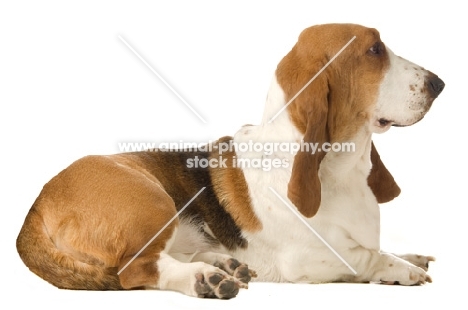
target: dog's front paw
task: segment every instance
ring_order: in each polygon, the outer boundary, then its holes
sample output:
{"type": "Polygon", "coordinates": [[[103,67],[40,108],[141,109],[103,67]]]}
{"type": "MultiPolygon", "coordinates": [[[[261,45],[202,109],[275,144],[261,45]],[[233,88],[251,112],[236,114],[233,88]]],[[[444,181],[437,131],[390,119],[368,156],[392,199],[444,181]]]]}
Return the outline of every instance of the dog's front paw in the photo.
{"type": "Polygon", "coordinates": [[[414,254],[406,254],[404,255],[397,255],[401,258],[413,264],[414,265],[419,267],[427,271],[429,267],[429,262],[434,261],[435,261],[435,257],[431,256],[426,256],[414,254]]]}
{"type": "Polygon", "coordinates": [[[388,264],[386,268],[377,273],[378,280],[383,284],[398,284],[407,286],[414,285],[421,285],[427,282],[432,282],[431,277],[427,274],[425,270],[406,261],[395,257],[394,261],[388,264]]]}

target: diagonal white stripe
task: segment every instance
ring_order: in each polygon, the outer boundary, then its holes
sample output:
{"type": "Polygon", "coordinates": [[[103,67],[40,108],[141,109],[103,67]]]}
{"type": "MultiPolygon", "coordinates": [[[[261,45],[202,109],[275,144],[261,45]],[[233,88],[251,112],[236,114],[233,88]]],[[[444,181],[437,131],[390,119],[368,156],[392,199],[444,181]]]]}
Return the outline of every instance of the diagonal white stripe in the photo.
{"type": "Polygon", "coordinates": [[[206,124],[206,122],[195,110],[172,86],[152,67],[149,64],[121,35],[118,35],[119,39],[141,60],[161,81],[165,84],[167,88],[173,92],[179,99],[181,101],[199,118],[202,122],[206,124]]]}
{"type": "Polygon", "coordinates": [[[139,252],[135,254],[132,258],[117,274],[119,275],[146,249],[163,231],[177,218],[197,197],[202,192],[206,189],[206,187],[202,187],[198,192],[190,201],[186,203],[186,205],[182,208],[169,220],[167,224],[163,227],[143,246],[139,252]]]}
{"type": "Polygon", "coordinates": [[[303,216],[284,199],[271,187],[269,187],[270,191],[271,191],[289,208],[292,213],[296,215],[307,228],[326,246],[330,249],[333,254],[339,259],[356,275],[357,273],[344,259],[326,240],[322,238],[320,234],[317,233],[303,217],[303,216]]]}
{"type": "Polygon", "coordinates": [[[274,115],[268,122],[269,123],[273,122],[273,120],[277,118],[279,114],[281,114],[292,102],[294,100],[321,74],[345,49],[356,39],[356,36],[352,36],[354,37],[349,41],[326,63],[324,67],[315,74],[298,92],[274,115]]]}

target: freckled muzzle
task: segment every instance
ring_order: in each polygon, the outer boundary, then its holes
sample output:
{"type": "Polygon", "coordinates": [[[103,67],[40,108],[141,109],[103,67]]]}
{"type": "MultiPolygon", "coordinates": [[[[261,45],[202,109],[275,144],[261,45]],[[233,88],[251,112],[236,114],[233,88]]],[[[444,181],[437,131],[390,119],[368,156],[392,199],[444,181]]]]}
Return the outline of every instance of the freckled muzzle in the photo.
{"type": "Polygon", "coordinates": [[[424,91],[426,95],[426,103],[423,109],[418,116],[411,120],[404,122],[395,122],[382,118],[378,120],[378,127],[384,128],[389,126],[398,127],[404,127],[412,125],[420,121],[429,110],[434,100],[438,97],[445,87],[445,83],[435,74],[429,71],[425,79],[424,91]]]}

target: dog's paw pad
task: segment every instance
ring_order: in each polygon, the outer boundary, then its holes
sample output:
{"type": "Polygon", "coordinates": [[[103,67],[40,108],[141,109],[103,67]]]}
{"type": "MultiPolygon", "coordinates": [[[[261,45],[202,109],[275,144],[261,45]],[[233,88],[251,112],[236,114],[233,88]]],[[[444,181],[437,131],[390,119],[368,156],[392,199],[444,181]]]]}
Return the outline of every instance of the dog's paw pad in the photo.
{"type": "Polygon", "coordinates": [[[253,277],[254,278],[258,276],[257,275],[256,272],[248,268],[249,267],[245,264],[240,264],[242,265],[238,266],[234,272],[233,276],[245,283],[249,283],[253,277]]]}
{"type": "Polygon", "coordinates": [[[257,277],[257,276],[256,272],[248,268],[248,265],[244,264],[233,258],[231,258],[222,263],[219,262],[214,265],[225,271],[229,274],[233,276],[242,282],[246,284],[250,282],[251,279],[257,277]]]}
{"type": "Polygon", "coordinates": [[[228,279],[223,279],[219,284],[217,288],[217,296],[219,296],[219,298],[225,299],[229,299],[234,297],[238,294],[239,290],[239,287],[236,281],[228,279]]]}
{"type": "Polygon", "coordinates": [[[196,280],[195,285],[195,293],[196,291],[198,297],[203,297],[207,298],[211,297],[215,297],[215,296],[211,287],[205,280],[205,276],[201,273],[197,273],[195,276],[196,280]]]}
{"type": "Polygon", "coordinates": [[[233,277],[222,272],[206,272],[205,274],[201,273],[197,273],[195,276],[195,291],[198,297],[205,298],[210,298],[229,299],[235,297],[238,293],[240,288],[244,288],[246,285],[233,277]]]}

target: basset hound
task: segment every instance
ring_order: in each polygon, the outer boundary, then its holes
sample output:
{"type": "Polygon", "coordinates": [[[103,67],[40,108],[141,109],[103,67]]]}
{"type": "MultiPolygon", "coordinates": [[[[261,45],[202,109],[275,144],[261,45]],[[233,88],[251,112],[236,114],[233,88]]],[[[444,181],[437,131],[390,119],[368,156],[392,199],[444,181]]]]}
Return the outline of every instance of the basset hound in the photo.
{"type": "Polygon", "coordinates": [[[270,87],[261,124],[244,126],[232,137],[224,137],[209,145],[210,149],[190,149],[164,152],[152,150],[104,156],[88,156],[74,162],[46,184],[27,215],[17,240],[17,249],[22,260],[31,271],[61,289],[110,290],[145,288],[178,291],[191,296],[228,299],[233,297],[253,279],[257,281],[321,283],[328,282],[372,282],[417,285],[432,281],[426,272],[431,256],[409,255],[398,256],[380,250],[379,205],[399,196],[400,189],[382,162],[372,142],[372,133],[384,133],[392,126],[409,126],[421,120],[444,87],[444,82],[431,72],[396,55],[383,43],[377,30],[353,24],[325,24],[304,29],[292,50],[279,62],[270,87]],[[244,150],[223,147],[242,145],[279,145],[270,152],[255,147],[244,150]],[[219,160],[223,165],[188,166],[195,158],[201,161],[219,160]],[[354,148],[348,152],[333,146],[351,142],[354,148]],[[268,161],[273,164],[268,168],[245,164],[268,161]],[[293,151],[280,147],[284,144],[302,144],[293,151]],[[319,145],[314,153],[302,145],[319,145]]]}

